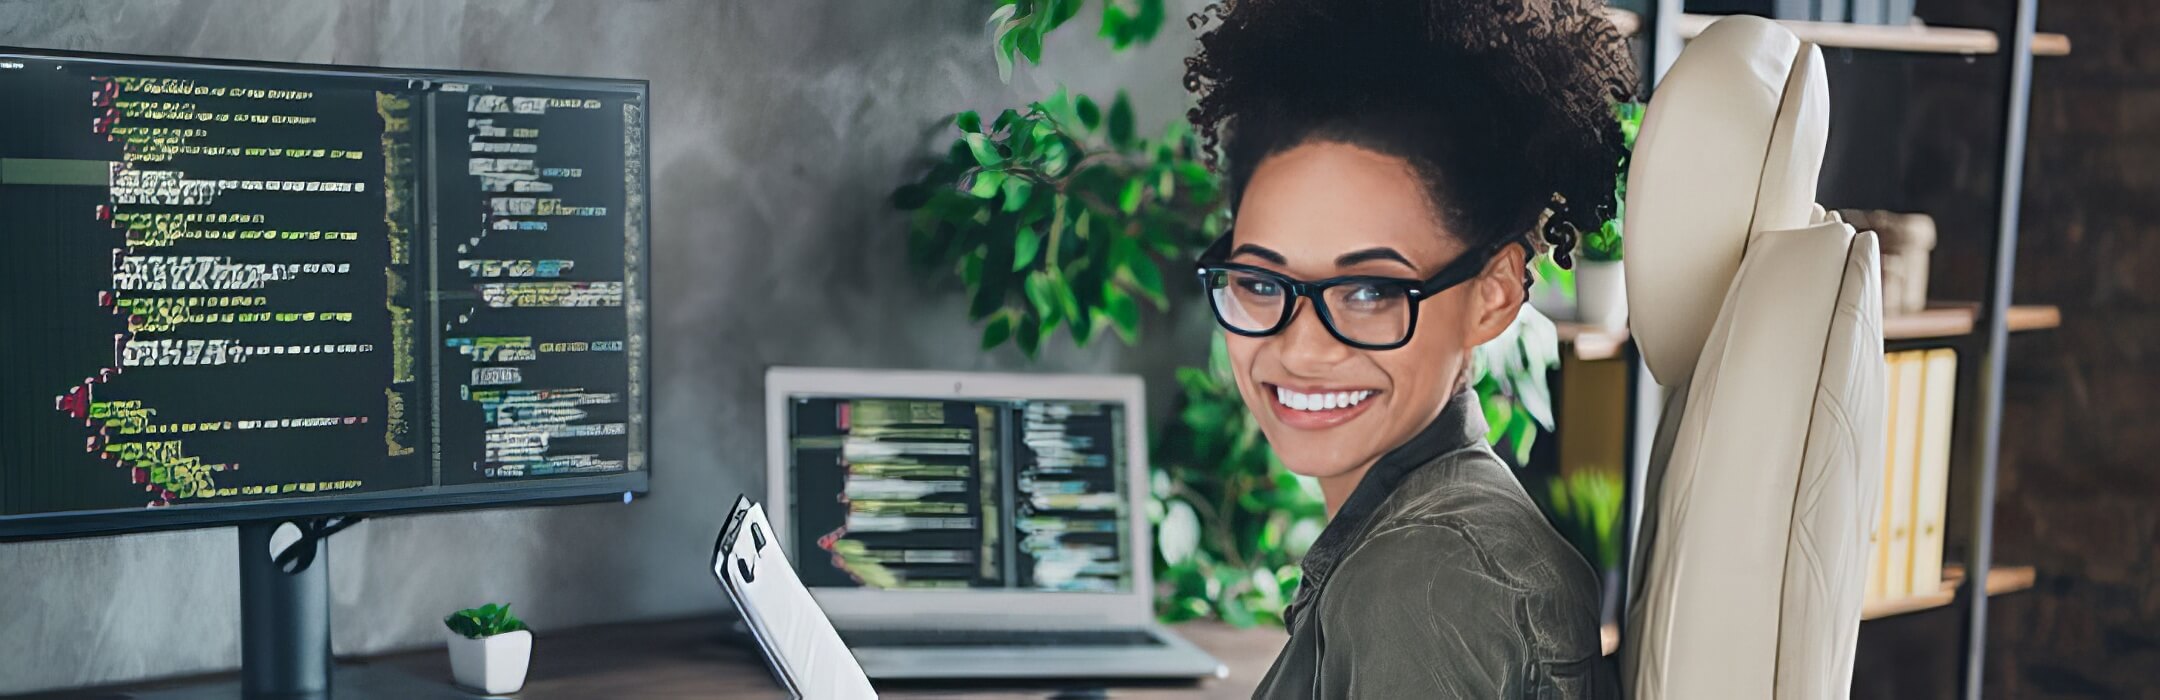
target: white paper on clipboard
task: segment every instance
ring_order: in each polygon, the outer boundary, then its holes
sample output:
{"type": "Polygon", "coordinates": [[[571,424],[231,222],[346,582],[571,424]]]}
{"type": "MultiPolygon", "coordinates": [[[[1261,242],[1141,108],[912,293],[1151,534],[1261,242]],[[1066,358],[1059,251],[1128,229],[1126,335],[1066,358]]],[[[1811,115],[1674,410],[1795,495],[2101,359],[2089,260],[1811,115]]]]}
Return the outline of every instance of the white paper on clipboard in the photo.
{"type": "Polygon", "coordinates": [[[783,554],[761,507],[745,497],[739,497],[727,520],[716,549],[713,570],[784,685],[794,697],[815,700],[874,700],[877,696],[864,672],[783,554]]]}

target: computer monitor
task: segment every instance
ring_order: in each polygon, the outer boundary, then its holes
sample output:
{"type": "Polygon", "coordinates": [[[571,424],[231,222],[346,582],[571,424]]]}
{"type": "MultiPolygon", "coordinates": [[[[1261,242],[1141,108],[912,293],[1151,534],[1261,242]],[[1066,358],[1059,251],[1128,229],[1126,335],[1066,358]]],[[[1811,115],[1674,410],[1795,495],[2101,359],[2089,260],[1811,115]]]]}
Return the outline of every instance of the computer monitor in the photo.
{"type": "Polygon", "coordinates": [[[1132,376],[1005,374],[777,368],[767,374],[768,482],[766,506],[785,550],[826,611],[843,625],[938,622],[951,626],[1027,619],[1052,627],[1060,617],[1138,625],[1151,619],[1151,550],[1144,504],[1147,460],[1142,381],[1132,376]]]}
{"type": "Polygon", "coordinates": [[[0,324],[10,335],[0,346],[0,539],[61,537],[349,514],[373,514],[630,496],[648,488],[647,83],[639,81],[167,59],[0,48],[0,324]]]}

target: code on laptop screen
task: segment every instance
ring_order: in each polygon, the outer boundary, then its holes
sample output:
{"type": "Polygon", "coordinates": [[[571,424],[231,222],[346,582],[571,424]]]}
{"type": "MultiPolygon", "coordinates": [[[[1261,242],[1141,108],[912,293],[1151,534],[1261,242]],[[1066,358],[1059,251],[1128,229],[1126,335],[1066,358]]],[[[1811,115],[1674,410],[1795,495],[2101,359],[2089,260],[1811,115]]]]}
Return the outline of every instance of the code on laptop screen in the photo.
{"type": "Polygon", "coordinates": [[[1121,403],[1085,401],[1002,401],[864,398],[798,398],[791,401],[792,528],[798,569],[808,586],[897,589],[994,588],[1072,592],[1129,591],[1133,566],[1128,548],[1127,448],[1121,403]]]}

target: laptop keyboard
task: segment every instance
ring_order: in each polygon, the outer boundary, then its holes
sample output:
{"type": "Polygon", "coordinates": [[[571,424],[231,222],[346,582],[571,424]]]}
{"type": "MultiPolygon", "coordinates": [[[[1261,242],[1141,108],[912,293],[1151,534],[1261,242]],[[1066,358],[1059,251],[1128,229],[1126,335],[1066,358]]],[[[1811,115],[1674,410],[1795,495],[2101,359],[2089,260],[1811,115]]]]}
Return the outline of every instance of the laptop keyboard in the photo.
{"type": "Polygon", "coordinates": [[[1162,646],[1164,642],[1145,630],[1135,629],[1091,630],[889,630],[860,629],[841,631],[841,637],[851,647],[1145,647],[1162,646]]]}

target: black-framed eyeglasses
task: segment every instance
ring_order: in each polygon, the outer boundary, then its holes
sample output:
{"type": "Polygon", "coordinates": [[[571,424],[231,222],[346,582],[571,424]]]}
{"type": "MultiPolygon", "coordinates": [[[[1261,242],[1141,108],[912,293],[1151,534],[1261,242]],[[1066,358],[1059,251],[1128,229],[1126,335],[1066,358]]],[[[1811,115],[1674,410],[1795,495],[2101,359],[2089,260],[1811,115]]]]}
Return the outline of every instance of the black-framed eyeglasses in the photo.
{"type": "Polygon", "coordinates": [[[1232,235],[1226,232],[1200,256],[1196,271],[1220,326],[1233,333],[1253,337],[1271,336],[1288,327],[1297,312],[1297,297],[1310,299],[1325,327],[1336,339],[1357,349],[1388,350],[1403,347],[1413,335],[1421,302],[1478,276],[1492,256],[1513,241],[1503,241],[1467,252],[1425,280],[1367,275],[1342,276],[1314,281],[1299,280],[1265,268],[1226,261],[1232,235]]]}

